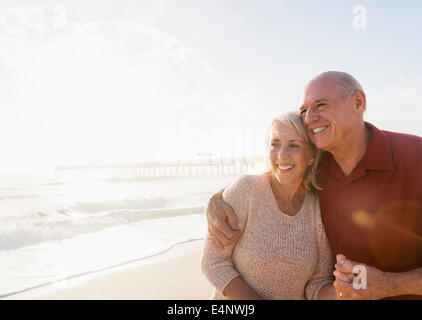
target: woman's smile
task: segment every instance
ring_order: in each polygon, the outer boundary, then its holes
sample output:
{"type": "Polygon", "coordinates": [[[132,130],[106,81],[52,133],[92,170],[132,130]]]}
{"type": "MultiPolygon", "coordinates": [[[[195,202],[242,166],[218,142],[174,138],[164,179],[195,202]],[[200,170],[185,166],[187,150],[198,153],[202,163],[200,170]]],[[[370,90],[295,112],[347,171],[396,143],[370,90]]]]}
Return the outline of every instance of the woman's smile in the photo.
{"type": "Polygon", "coordinates": [[[295,166],[296,165],[277,165],[277,168],[283,172],[291,171],[295,166]]]}

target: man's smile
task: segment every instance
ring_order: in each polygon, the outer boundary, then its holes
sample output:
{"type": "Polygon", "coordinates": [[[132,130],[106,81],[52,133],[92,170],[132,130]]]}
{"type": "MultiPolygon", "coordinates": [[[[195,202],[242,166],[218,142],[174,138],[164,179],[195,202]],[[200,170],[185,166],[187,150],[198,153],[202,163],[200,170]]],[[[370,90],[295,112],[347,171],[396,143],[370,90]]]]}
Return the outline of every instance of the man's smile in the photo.
{"type": "Polygon", "coordinates": [[[328,128],[328,124],[327,126],[323,126],[312,129],[311,128],[311,132],[315,135],[320,133],[324,131],[328,128]]]}

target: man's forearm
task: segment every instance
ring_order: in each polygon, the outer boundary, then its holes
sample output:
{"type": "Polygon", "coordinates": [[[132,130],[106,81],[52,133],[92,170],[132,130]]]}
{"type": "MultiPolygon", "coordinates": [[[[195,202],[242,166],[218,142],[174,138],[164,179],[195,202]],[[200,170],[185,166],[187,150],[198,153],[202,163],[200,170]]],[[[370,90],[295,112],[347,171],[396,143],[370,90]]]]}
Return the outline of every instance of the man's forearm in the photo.
{"type": "Polygon", "coordinates": [[[392,273],[386,272],[385,275],[386,288],[387,288],[386,296],[388,297],[402,295],[422,295],[422,268],[418,268],[407,272],[396,273],[392,273]]]}
{"type": "Polygon", "coordinates": [[[219,249],[223,249],[228,246],[234,243],[238,237],[240,233],[237,217],[231,206],[221,199],[226,187],[217,193],[212,195],[208,201],[205,209],[207,218],[209,232],[213,242],[219,249]]]}

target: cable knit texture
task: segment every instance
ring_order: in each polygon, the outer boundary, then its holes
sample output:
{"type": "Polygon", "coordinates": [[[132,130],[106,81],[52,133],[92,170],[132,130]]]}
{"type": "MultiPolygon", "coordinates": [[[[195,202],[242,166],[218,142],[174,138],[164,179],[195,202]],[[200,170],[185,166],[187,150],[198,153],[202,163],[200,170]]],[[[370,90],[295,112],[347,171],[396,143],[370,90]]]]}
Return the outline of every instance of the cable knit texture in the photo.
{"type": "Polygon", "coordinates": [[[201,266],[203,272],[215,288],[211,299],[229,299],[221,293],[224,289],[235,277],[239,276],[261,296],[266,299],[316,299],[320,288],[326,284],[333,281],[334,259],[322,223],[318,198],[314,193],[308,192],[305,197],[301,208],[295,216],[289,216],[280,211],[274,196],[267,176],[263,175],[254,176],[250,175],[244,175],[239,177],[227,187],[223,194],[223,200],[232,206],[238,219],[239,225],[242,232],[236,243],[222,250],[215,247],[207,235],[204,244],[201,260],[201,266]]]}

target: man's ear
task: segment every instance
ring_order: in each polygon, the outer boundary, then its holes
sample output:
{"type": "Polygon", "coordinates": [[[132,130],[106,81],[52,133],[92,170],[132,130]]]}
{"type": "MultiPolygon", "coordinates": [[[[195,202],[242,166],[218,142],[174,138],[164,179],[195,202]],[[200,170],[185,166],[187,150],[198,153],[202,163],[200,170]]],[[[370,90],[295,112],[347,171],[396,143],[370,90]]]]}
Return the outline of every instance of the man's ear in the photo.
{"type": "Polygon", "coordinates": [[[366,98],[365,94],[362,90],[358,90],[354,93],[353,97],[353,101],[355,106],[355,110],[360,113],[363,113],[366,109],[366,98]]]}

